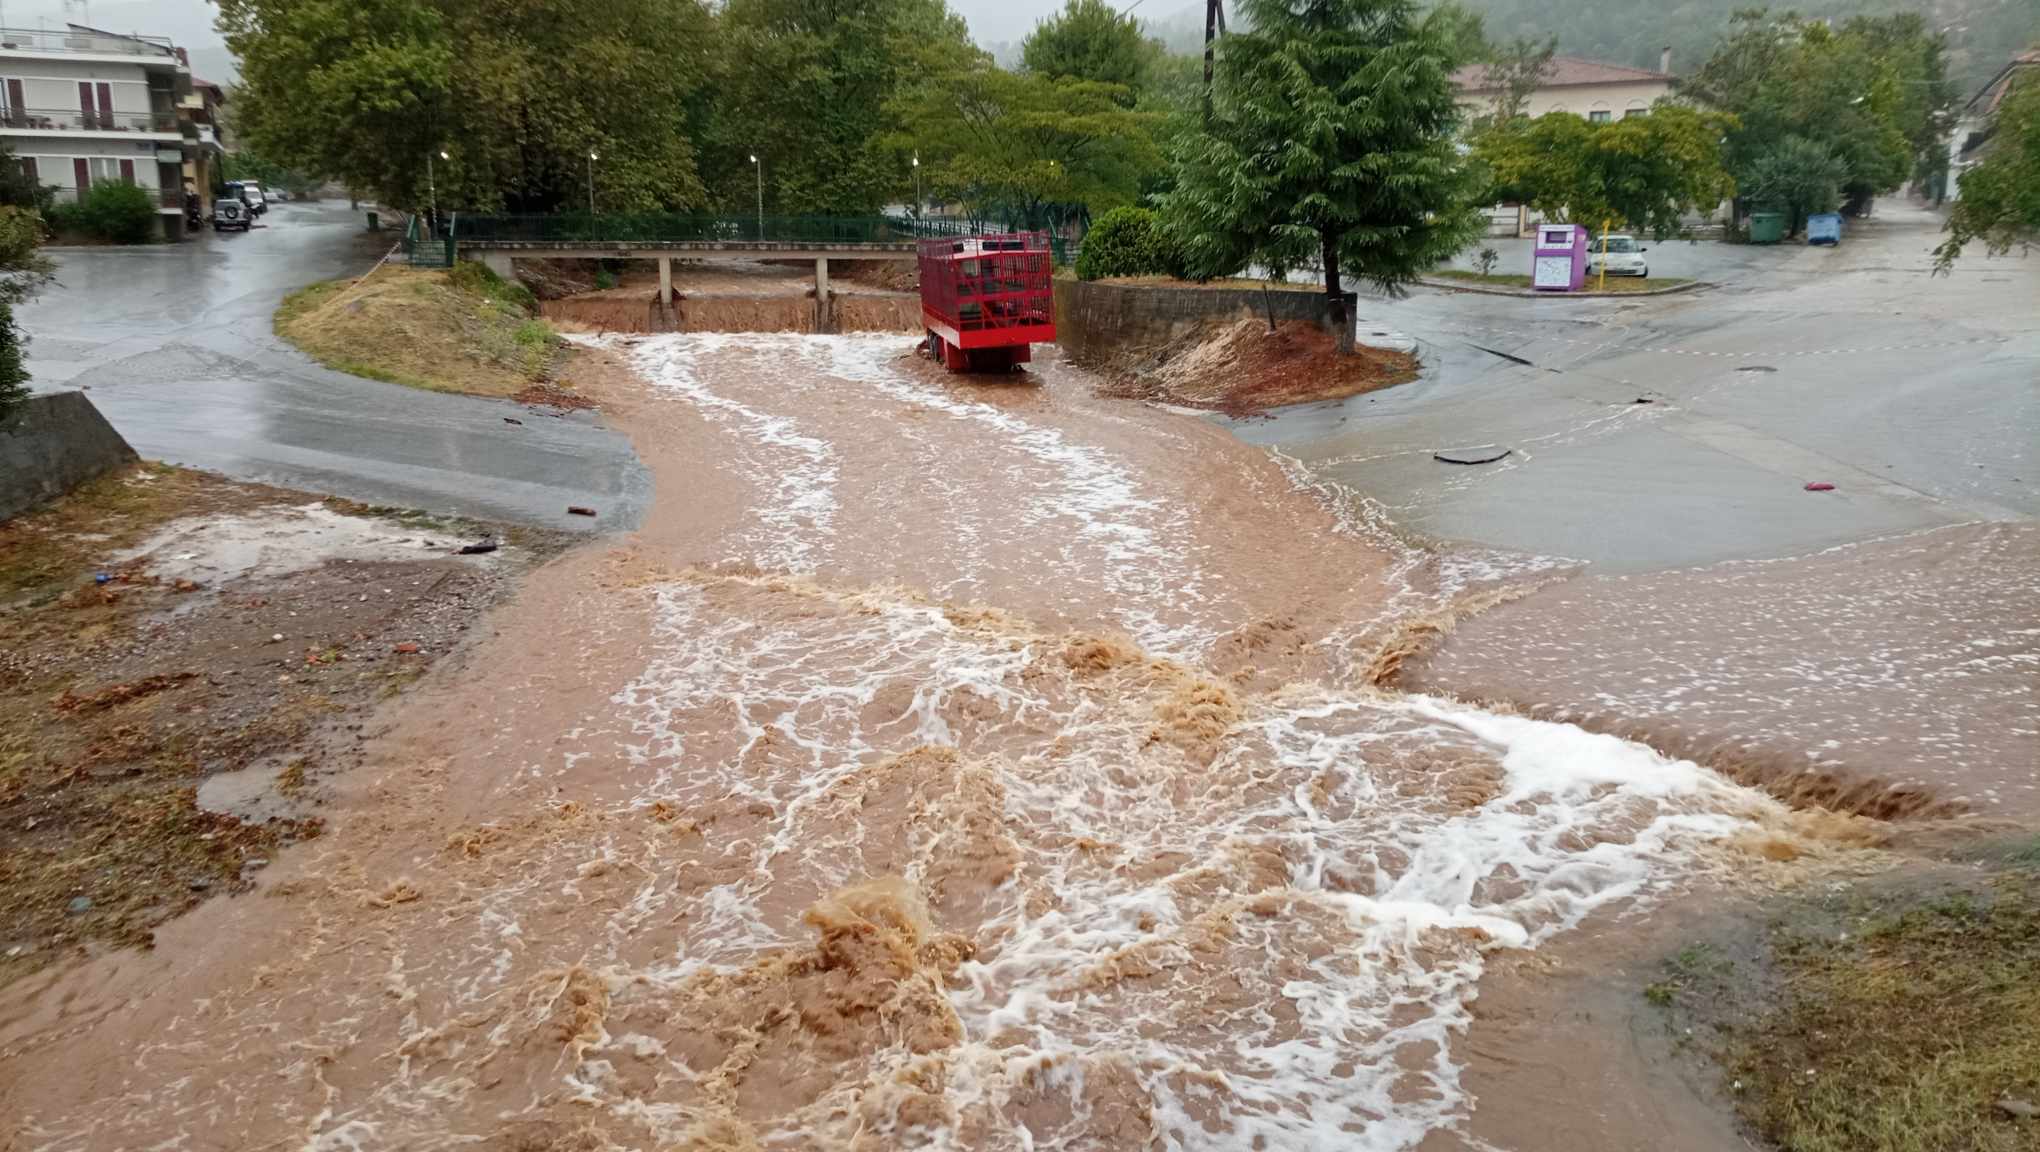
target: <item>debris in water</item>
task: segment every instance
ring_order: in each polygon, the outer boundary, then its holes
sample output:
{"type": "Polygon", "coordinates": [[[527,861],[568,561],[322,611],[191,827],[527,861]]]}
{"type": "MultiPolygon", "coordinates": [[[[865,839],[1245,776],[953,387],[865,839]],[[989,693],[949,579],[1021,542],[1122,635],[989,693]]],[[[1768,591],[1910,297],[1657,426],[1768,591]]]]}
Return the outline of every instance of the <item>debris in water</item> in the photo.
{"type": "Polygon", "coordinates": [[[1804,485],[1804,490],[1811,492],[1820,492],[1831,491],[1836,488],[1832,483],[1815,481],[1817,482],[1810,482],[1804,485]]]}
{"type": "Polygon", "coordinates": [[[481,540],[460,547],[455,554],[464,555],[474,555],[492,553],[498,550],[499,544],[492,538],[485,537],[481,540]]]}
{"type": "Polygon", "coordinates": [[[567,511],[570,515],[593,517],[597,515],[596,511],[592,508],[584,506],[568,506],[567,511]]]}
{"type": "Polygon", "coordinates": [[[1443,450],[1434,453],[1434,459],[1447,463],[1461,465],[1478,465],[1496,462],[1512,454],[1512,449],[1504,448],[1494,445],[1484,445],[1475,447],[1443,450]]]}
{"type": "Polygon", "coordinates": [[[502,418],[505,423],[521,426],[523,425],[523,421],[508,416],[502,418]]]}
{"type": "Polygon", "coordinates": [[[393,651],[398,654],[416,654],[420,651],[420,647],[417,643],[411,642],[403,642],[395,645],[393,651]]]}

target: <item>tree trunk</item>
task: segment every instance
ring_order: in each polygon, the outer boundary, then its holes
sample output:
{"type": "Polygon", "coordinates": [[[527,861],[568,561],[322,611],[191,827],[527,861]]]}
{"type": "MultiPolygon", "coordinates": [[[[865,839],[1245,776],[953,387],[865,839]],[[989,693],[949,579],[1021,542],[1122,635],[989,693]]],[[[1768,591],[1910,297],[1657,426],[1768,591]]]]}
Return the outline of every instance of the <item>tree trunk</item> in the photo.
{"type": "Polygon", "coordinates": [[[1347,314],[1347,303],[1340,279],[1336,232],[1326,230],[1321,232],[1324,273],[1328,299],[1327,304],[1328,316],[1332,324],[1339,352],[1349,355],[1353,350],[1353,318],[1347,314]]]}

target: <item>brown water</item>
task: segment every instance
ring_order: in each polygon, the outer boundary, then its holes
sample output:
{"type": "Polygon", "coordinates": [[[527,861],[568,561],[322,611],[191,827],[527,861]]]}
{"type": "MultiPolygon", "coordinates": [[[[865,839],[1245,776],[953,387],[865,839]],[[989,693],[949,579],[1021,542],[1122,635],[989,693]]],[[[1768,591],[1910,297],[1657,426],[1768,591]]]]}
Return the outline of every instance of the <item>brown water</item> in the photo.
{"type": "Polygon", "coordinates": [[[1468,1122],[1463,1032],[1489,959],[1551,942],[1592,914],[1635,908],[1758,841],[1805,836],[1792,814],[1759,793],[1608,735],[1372,688],[1385,657],[1467,595],[1542,576],[1538,562],[1422,553],[1208,424],[1091,397],[1088,381],[1051,362],[1028,383],[950,379],[887,338],[693,335],[611,341],[579,378],[632,433],[659,486],[645,530],[542,569],[454,672],[405,704],[335,803],[332,832],[271,868],[259,895],[209,904],[164,932],[154,954],[123,953],[0,990],[0,1108],[13,1147],[389,1148],[1404,1148],[1468,1122]]]}

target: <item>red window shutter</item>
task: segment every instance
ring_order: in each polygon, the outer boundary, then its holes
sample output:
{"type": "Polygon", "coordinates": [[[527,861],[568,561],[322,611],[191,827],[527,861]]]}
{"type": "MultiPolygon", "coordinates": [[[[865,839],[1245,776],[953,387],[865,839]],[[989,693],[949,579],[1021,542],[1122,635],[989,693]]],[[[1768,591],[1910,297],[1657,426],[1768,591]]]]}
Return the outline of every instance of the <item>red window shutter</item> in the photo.
{"type": "Polygon", "coordinates": [[[135,183],[135,162],[131,159],[121,159],[119,163],[120,177],[123,182],[131,185],[135,183]]]}
{"type": "Polygon", "coordinates": [[[11,78],[6,81],[8,110],[13,118],[23,117],[25,105],[22,80],[11,78]]]}
{"type": "Polygon", "coordinates": [[[77,192],[81,198],[90,186],[90,168],[88,162],[85,158],[74,158],[74,173],[77,192]]]}
{"type": "Polygon", "coordinates": [[[100,82],[97,86],[99,112],[101,127],[109,129],[113,127],[113,112],[110,91],[110,84],[100,82]]]}
{"type": "Polygon", "coordinates": [[[20,157],[20,162],[23,175],[31,184],[39,184],[39,175],[36,157],[20,157]]]}
{"type": "Polygon", "coordinates": [[[88,127],[96,114],[93,85],[89,82],[79,82],[78,86],[81,109],[88,127]]]}

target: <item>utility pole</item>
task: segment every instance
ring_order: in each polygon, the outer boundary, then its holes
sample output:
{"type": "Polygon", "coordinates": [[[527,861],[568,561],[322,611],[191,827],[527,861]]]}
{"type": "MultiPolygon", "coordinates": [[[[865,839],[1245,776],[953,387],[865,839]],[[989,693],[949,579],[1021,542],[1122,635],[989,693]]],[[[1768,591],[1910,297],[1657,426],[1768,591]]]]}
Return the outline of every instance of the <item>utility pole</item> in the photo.
{"type": "Polygon", "coordinates": [[[592,222],[596,210],[594,165],[599,156],[595,151],[591,150],[588,155],[588,188],[589,210],[592,222]]]}
{"type": "Polygon", "coordinates": [[[1208,127],[1212,108],[1212,90],[1214,74],[1214,46],[1216,37],[1226,32],[1221,0],[1207,0],[1203,61],[1203,118],[1208,127]]]}
{"type": "Polygon", "coordinates": [[[762,183],[762,164],[758,155],[753,153],[748,156],[755,168],[757,177],[757,240],[762,242],[764,238],[763,188],[762,183]]]}

